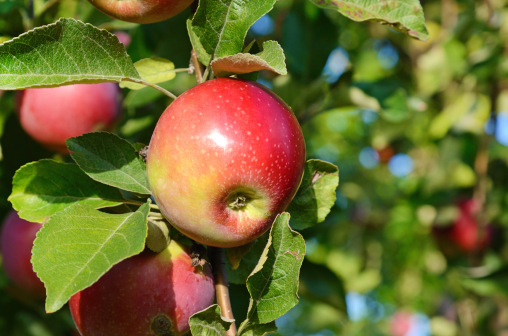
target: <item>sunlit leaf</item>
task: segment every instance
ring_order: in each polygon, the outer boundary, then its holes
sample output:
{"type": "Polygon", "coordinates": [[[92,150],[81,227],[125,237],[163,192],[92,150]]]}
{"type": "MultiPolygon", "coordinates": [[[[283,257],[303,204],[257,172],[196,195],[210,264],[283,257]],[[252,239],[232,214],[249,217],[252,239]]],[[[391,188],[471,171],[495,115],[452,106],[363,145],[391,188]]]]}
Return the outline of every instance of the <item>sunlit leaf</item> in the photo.
{"type": "Polygon", "coordinates": [[[283,213],[277,217],[270,232],[270,238],[260,259],[257,265],[247,280],[247,287],[251,296],[251,301],[248,313],[248,319],[242,323],[240,330],[244,328],[250,323],[266,324],[285,314],[290,309],[298,303],[298,281],[300,268],[305,254],[305,242],[300,234],[292,230],[289,226],[289,213],[283,213]]]}
{"type": "Polygon", "coordinates": [[[72,157],[83,171],[96,181],[122,189],[142,194],[150,194],[151,192],[149,187],[145,164],[130,143],[113,134],[104,132],[88,133],[78,137],[68,139],[66,143],[70,151],[72,157]]]}
{"type": "Polygon", "coordinates": [[[47,159],[27,164],[17,171],[13,179],[13,187],[9,200],[22,218],[36,222],[42,222],[52,215],[76,203],[83,204],[96,209],[121,204],[123,200],[118,189],[99,183],[91,179],[75,164],[62,163],[47,159]]]}
{"type": "Polygon", "coordinates": [[[68,18],[62,18],[56,22],[48,25],[36,28],[0,45],[0,88],[9,90],[33,87],[44,87],[75,83],[93,83],[109,81],[117,82],[123,79],[140,79],[138,74],[124,48],[115,35],[86,23],[68,18]]]}
{"type": "Polygon", "coordinates": [[[287,70],[285,64],[285,58],[283,50],[276,41],[265,41],[263,44],[263,51],[257,54],[241,53],[229,56],[218,58],[211,62],[211,66],[215,76],[220,77],[236,74],[243,74],[263,70],[268,70],[281,75],[287,75],[287,70]]]}
{"type": "Polygon", "coordinates": [[[135,212],[123,214],[107,214],[81,204],[76,204],[50,217],[51,218],[38,233],[34,244],[32,260],[34,270],[45,285],[47,294],[46,305],[47,312],[54,312],[61,308],[73,294],[88,287],[94,283],[114,265],[122,260],[139,253],[144,249],[147,229],[146,222],[149,208],[148,204],[144,204],[135,212]]]}
{"type": "Polygon", "coordinates": [[[422,7],[419,0],[381,0],[377,1],[365,0],[310,0],[317,5],[317,6],[338,11],[345,16],[355,21],[375,20],[383,24],[387,24],[398,30],[408,34],[409,36],[423,40],[428,39],[428,33],[425,24],[425,20],[422,7]]]}
{"type": "Polygon", "coordinates": [[[242,51],[245,37],[250,26],[262,16],[272,9],[276,0],[228,0],[224,1],[202,0],[191,22],[188,23],[188,27],[189,33],[193,47],[197,51],[199,59],[203,64],[207,65],[214,59],[226,56],[234,55],[242,51]]]}
{"type": "MultiPolygon", "coordinates": [[[[174,63],[169,60],[163,58],[157,57],[153,57],[140,60],[134,63],[134,65],[140,76],[144,80],[151,83],[155,84],[160,83],[171,80],[176,77],[174,69],[175,69],[174,63]]],[[[133,82],[121,82],[120,87],[124,88],[124,87],[128,88],[132,90],[137,90],[145,88],[146,86],[141,84],[137,84],[133,82]]]]}
{"type": "Polygon", "coordinates": [[[230,326],[232,322],[221,316],[221,310],[219,306],[215,304],[204,310],[197,313],[193,315],[189,318],[189,322],[192,335],[199,336],[203,335],[210,336],[223,336],[230,326]]]}

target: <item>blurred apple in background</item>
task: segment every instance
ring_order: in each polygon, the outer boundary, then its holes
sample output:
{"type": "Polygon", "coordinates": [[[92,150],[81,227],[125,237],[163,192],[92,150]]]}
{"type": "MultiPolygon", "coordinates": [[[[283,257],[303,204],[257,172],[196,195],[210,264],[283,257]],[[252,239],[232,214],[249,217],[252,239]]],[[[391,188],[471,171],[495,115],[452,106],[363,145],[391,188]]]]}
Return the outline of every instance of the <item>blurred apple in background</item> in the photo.
{"type": "Polygon", "coordinates": [[[130,34],[124,31],[119,30],[112,33],[117,36],[117,37],[119,41],[123,44],[127,49],[131,42],[131,38],[130,34]]]}
{"type": "Polygon", "coordinates": [[[91,4],[104,13],[116,19],[136,23],[144,24],[162,21],[170,18],[178,14],[188,7],[194,0],[88,0],[91,4]]]}
{"type": "Polygon", "coordinates": [[[45,295],[45,289],[43,284],[34,272],[30,261],[31,257],[31,252],[36,235],[42,226],[42,224],[29,222],[19,217],[16,211],[12,210],[7,216],[3,223],[0,240],[0,250],[2,257],[2,266],[9,279],[13,282],[15,286],[30,296],[36,298],[43,298],[45,295]]]}
{"type": "Polygon", "coordinates": [[[376,149],[379,159],[380,162],[383,163],[388,163],[393,156],[394,156],[395,152],[393,148],[393,147],[389,146],[389,145],[384,147],[376,149]]]}
{"type": "Polygon", "coordinates": [[[480,226],[476,217],[479,211],[481,210],[478,204],[472,199],[467,200],[459,203],[458,207],[460,211],[458,217],[453,224],[450,232],[450,236],[452,239],[463,251],[468,252],[481,251],[488,247],[491,241],[492,235],[491,229],[489,226],[485,227],[480,226]]]}
{"type": "Polygon", "coordinates": [[[433,234],[438,244],[445,255],[449,257],[460,256],[464,254],[473,254],[483,252],[494,245],[498,245],[499,242],[493,243],[501,237],[494,237],[495,226],[490,223],[485,226],[480,225],[477,216],[481,210],[479,204],[472,198],[464,200],[460,200],[454,205],[443,207],[438,211],[438,215],[433,227],[433,234]]]}
{"type": "Polygon", "coordinates": [[[390,336],[406,336],[410,330],[413,323],[412,319],[412,315],[408,312],[402,311],[397,311],[392,317],[389,322],[390,336]]]}
{"type": "Polygon", "coordinates": [[[121,110],[120,90],[117,83],[99,83],[97,84],[78,84],[47,88],[38,88],[26,89],[19,92],[17,99],[18,115],[23,129],[33,138],[48,149],[63,153],[68,153],[65,142],[68,138],[79,136],[85,133],[96,131],[111,130],[120,116],[121,110]]]}

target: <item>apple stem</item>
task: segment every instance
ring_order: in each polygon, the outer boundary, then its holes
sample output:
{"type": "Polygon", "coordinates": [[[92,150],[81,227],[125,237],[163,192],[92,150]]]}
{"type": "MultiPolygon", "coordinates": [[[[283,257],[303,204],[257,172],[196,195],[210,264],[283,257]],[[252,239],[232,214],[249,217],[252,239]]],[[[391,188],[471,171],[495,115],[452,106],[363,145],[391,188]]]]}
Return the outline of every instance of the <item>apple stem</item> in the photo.
{"type": "MultiPolygon", "coordinates": [[[[229,293],[227,276],[225,268],[225,253],[223,248],[209,247],[211,263],[212,265],[215,284],[216,296],[217,302],[221,309],[222,316],[228,319],[234,320],[229,293]]],[[[227,336],[232,336],[236,335],[237,331],[236,326],[234,321],[230,327],[230,329],[224,334],[227,336]]]]}

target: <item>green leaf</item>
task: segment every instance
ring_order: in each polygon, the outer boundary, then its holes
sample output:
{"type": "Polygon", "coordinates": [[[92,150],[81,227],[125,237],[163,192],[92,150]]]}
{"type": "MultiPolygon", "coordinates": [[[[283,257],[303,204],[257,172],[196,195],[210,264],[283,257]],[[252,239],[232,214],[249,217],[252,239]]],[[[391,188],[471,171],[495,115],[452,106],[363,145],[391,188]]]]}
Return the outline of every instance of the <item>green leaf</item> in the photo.
{"type": "Polygon", "coordinates": [[[223,77],[235,74],[243,74],[263,70],[268,70],[281,75],[286,75],[287,71],[285,63],[285,58],[284,53],[280,45],[275,41],[265,41],[263,44],[263,51],[257,54],[242,53],[218,58],[211,62],[211,67],[216,77],[223,77]]]}
{"type": "Polygon", "coordinates": [[[71,138],[66,141],[68,147],[71,152],[71,156],[81,169],[89,176],[96,181],[122,189],[133,192],[143,194],[151,194],[148,182],[145,164],[130,143],[113,134],[105,132],[98,132],[96,133],[90,133],[77,137],[71,138]]]}
{"type": "Polygon", "coordinates": [[[144,249],[147,229],[146,222],[149,209],[148,204],[143,204],[137,211],[124,214],[107,214],[81,204],[76,204],[52,216],[38,233],[34,243],[32,261],[33,267],[38,276],[45,284],[47,297],[46,302],[46,312],[52,312],[57,311],[68,301],[71,296],[93,284],[114,265],[122,260],[139,253],[144,249]]]}
{"type": "Polygon", "coordinates": [[[207,336],[223,336],[230,327],[234,320],[229,320],[221,316],[221,311],[220,307],[216,304],[215,304],[191,316],[189,319],[190,328],[192,335],[207,336]]]}
{"type": "Polygon", "coordinates": [[[198,8],[192,20],[188,25],[189,34],[192,44],[198,55],[200,62],[208,66],[213,59],[227,56],[234,55],[242,51],[246,34],[251,25],[273,8],[275,0],[227,0],[223,1],[207,0],[200,0],[198,8]]]}
{"type": "Polygon", "coordinates": [[[484,132],[483,126],[489,118],[491,109],[491,105],[489,99],[486,95],[469,92],[465,92],[457,97],[438,114],[432,121],[430,125],[429,132],[430,136],[436,139],[443,138],[451,128],[463,131],[468,131],[479,134],[484,132]]]}
{"type": "Polygon", "coordinates": [[[301,235],[290,228],[289,223],[290,214],[282,213],[275,220],[270,233],[270,238],[256,267],[247,280],[247,288],[251,296],[247,318],[240,327],[239,331],[243,331],[250,323],[263,324],[271,322],[283,315],[298,303],[298,283],[299,273],[305,253],[305,242],[301,235]]]}
{"type": "Polygon", "coordinates": [[[389,96],[381,102],[381,108],[380,115],[386,120],[394,123],[401,122],[408,119],[411,115],[411,110],[408,104],[409,98],[406,91],[402,88],[398,88],[389,96]]]}
{"type": "Polygon", "coordinates": [[[319,7],[338,11],[343,15],[355,21],[359,21],[372,20],[379,21],[383,24],[387,24],[400,31],[420,40],[426,40],[429,34],[425,26],[425,20],[422,7],[419,0],[381,0],[377,1],[367,0],[310,0],[319,7]]]}
{"type": "Polygon", "coordinates": [[[270,334],[273,334],[277,332],[277,328],[275,322],[273,321],[265,324],[256,324],[252,323],[246,324],[246,325],[238,335],[239,336],[262,336],[270,334]]]}
{"type": "Polygon", "coordinates": [[[121,204],[123,200],[118,189],[110,187],[92,180],[75,164],[62,163],[47,159],[27,164],[19,169],[13,177],[13,188],[9,200],[22,218],[35,222],[42,222],[54,214],[76,203],[83,204],[93,208],[100,208],[113,206],[121,204]]]}
{"type": "MultiPolygon", "coordinates": [[[[174,79],[176,75],[174,71],[175,68],[174,63],[169,60],[163,58],[157,57],[148,58],[142,59],[134,63],[134,65],[140,76],[144,80],[151,83],[155,84],[160,83],[174,79]]],[[[124,88],[128,88],[132,90],[137,90],[145,88],[146,86],[141,84],[137,84],[132,82],[121,82],[120,87],[124,88]]]]}
{"type": "Polygon", "coordinates": [[[27,4],[24,1],[20,0],[2,0],[4,1],[0,1],[0,15],[4,15],[17,8],[25,8],[27,4]]]}
{"type": "Polygon", "coordinates": [[[501,295],[508,298],[508,268],[504,267],[488,275],[482,277],[474,278],[468,278],[464,277],[462,281],[462,285],[466,288],[480,295],[485,296],[494,296],[501,295]]]}
{"type": "Polygon", "coordinates": [[[299,293],[308,300],[313,300],[321,303],[325,303],[337,309],[342,312],[347,314],[346,300],[345,299],[346,293],[342,279],[326,266],[314,263],[305,258],[301,268],[300,284],[299,293]]]}
{"type": "Polygon", "coordinates": [[[334,165],[328,162],[314,159],[307,161],[302,182],[298,191],[287,210],[292,215],[291,220],[291,225],[294,229],[301,230],[312,226],[324,220],[328,214],[336,199],[336,189],[339,183],[338,168],[334,165]]]}
{"type": "Polygon", "coordinates": [[[227,249],[226,251],[229,263],[226,264],[226,268],[228,280],[230,283],[239,284],[245,284],[248,278],[258,263],[268,241],[271,233],[267,232],[252,243],[248,251],[240,251],[242,254],[240,259],[236,255],[239,249],[243,249],[243,247],[231,248],[227,249]],[[239,263],[238,265],[233,265],[239,263]]]}
{"type": "Polygon", "coordinates": [[[19,89],[33,87],[47,87],[75,83],[93,83],[110,81],[117,82],[127,79],[136,80],[141,79],[127,54],[124,47],[113,34],[77,20],[67,18],[63,18],[54,23],[36,28],[0,45],[0,89],[19,89]]]}

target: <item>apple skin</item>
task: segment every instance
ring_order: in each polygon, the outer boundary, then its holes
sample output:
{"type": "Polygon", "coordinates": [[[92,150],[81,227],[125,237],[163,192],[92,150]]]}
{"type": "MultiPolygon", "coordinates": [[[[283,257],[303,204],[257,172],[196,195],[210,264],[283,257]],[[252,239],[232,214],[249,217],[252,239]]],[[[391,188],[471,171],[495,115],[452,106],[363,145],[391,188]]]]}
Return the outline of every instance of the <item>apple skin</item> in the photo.
{"type": "Polygon", "coordinates": [[[23,129],[33,138],[48,149],[63,153],[69,153],[64,140],[72,137],[79,136],[85,133],[104,130],[110,130],[120,116],[120,92],[117,83],[99,83],[97,84],[78,84],[47,88],[26,89],[20,92],[17,98],[18,115],[23,129]]]}
{"type": "Polygon", "coordinates": [[[114,266],[93,285],[72,296],[69,303],[71,313],[77,328],[83,336],[115,336],[182,335],[189,331],[188,319],[193,314],[206,308],[213,304],[215,295],[213,278],[210,265],[206,262],[203,268],[191,266],[192,262],[188,249],[173,240],[165,250],[158,254],[146,250],[140,254],[127,259],[114,266]],[[160,328],[157,333],[154,329],[157,325],[160,328]]]}
{"type": "Polygon", "coordinates": [[[190,89],[177,98],[162,114],[152,135],[147,156],[147,173],[153,195],[161,211],[171,224],[184,234],[202,244],[219,247],[232,247],[247,244],[269,229],[275,217],[288,206],[300,184],[305,164],[305,145],[303,135],[298,122],[288,106],[274,93],[257,83],[249,81],[229,78],[220,78],[205,82],[190,89]]]}
{"type": "Polygon", "coordinates": [[[157,22],[165,20],[175,16],[187,8],[194,0],[89,0],[90,3],[105,14],[116,19],[135,23],[144,24],[157,22]]]}
{"type": "Polygon", "coordinates": [[[3,223],[0,240],[0,250],[2,257],[2,265],[8,277],[16,286],[30,297],[38,299],[45,297],[45,287],[33,270],[30,260],[33,243],[36,237],[36,233],[42,228],[42,224],[27,221],[19,217],[16,211],[12,210],[7,216],[3,223]]]}

